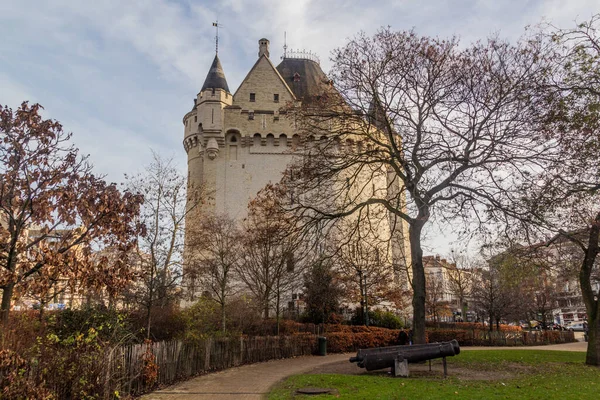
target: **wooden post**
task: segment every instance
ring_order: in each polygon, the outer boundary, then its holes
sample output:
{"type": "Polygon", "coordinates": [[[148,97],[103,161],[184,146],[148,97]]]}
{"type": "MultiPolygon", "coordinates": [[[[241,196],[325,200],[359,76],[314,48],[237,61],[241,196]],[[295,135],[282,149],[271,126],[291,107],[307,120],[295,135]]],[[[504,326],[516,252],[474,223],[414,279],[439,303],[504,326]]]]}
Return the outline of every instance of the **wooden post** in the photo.
{"type": "Polygon", "coordinates": [[[447,376],[447,366],[446,357],[443,357],[443,362],[444,378],[448,377],[447,376]]]}

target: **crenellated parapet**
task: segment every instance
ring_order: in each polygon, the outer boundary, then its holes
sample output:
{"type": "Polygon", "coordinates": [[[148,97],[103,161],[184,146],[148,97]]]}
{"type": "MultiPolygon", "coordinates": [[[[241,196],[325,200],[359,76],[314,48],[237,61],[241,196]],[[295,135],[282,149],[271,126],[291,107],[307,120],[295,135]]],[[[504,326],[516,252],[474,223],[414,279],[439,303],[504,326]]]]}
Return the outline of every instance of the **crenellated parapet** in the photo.
{"type": "MultiPolygon", "coordinates": [[[[361,153],[367,150],[372,145],[366,146],[362,140],[357,140],[349,139],[342,141],[337,138],[332,139],[324,135],[320,137],[316,137],[311,135],[303,138],[298,134],[289,135],[285,133],[258,133],[242,135],[237,129],[229,129],[227,133],[223,136],[205,135],[198,133],[191,134],[185,137],[183,144],[184,148],[187,153],[192,149],[201,145],[201,149],[197,150],[201,153],[208,148],[209,141],[213,142],[212,147],[217,149],[226,147],[228,145],[236,145],[242,148],[251,148],[253,155],[258,150],[262,148],[261,154],[268,154],[267,148],[287,148],[287,151],[295,151],[316,146],[329,149],[333,153],[361,153]]],[[[282,153],[277,151],[276,154],[282,153]]]]}

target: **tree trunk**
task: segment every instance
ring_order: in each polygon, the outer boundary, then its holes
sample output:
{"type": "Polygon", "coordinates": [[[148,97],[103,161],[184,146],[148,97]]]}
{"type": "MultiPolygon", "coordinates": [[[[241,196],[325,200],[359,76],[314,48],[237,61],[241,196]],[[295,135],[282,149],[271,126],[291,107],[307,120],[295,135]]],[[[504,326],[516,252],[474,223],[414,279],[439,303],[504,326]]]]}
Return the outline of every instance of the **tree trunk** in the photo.
{"type": "Polygon", "coordinates": [[[600,331],[600,319],[597,314],[592,318],[588,316],[588,330],[587,334],[588,338],[588,344],[586,358],[586,364],[596,366],[600,365],[600,342],[598,339],[598,334],[600,331]]]}
{"type": "Polygon", "coordinates": [[[2,318],[1,316],[2,325],[6,326],[8,323],[10,308],[13,293],[14,289],[14,283],[10,283],[5,286],[3,290],[1,308],[0,312],[2,313],[2,318]]]}
{"type": "Polygon", "coordinates": [[[586,364],[596,366],[600,366],[600,341],[598,341],[600,318],[599,319],[600,309],[600,293],[595,293],[591,284],[591,273],[599,251],[599,246],[598,241],[600,237],[600,213],[598,213],[590,229],[588,244],[580,272],[580,284],[588,318],[588,345],[586,357],[586,364]]]}
{"type": "Polygon", "coordinates": [[[146,323],[147,321],[146,327],[147,325],[147,333],[146,338],[149,339],[150,339],[151,320],[151,311],[152,305],[150,302],[147,307],[147,313],[146,317],[147,319],[146,323]]]}
{"type": "Polygon", "coordinates": [[[221,324],[222,332],[225,333],[226,331],[226,314],[225,301],[221,302],[221,324]]]}
{"type": "Polygon", "coordinates": [[[280,333],[280,292],[278,289],[277,293],[276,304],[276,335],[278,336],[280,333]]]}
{"type": "Polygon", "coordinates": [[[413,298],[412,302],[413,308],[413,343],[418,344],[423,344],[426,342],[425,323],[425,301],[426,295],[424,267],[423,268],[421,241],[421,233],[423,225],[422,221],[417,221],[410,224],[409,231],[409,236],[411,252],[412,275],[413,298]]]}
{"type": "Polygon", "coordinates": [[[44,315],[45,305],[48,303],[40,299],[40,305],[39,318],[39,322],[43,324],[44,315]]]}
{"type": "Polygon", "coordinates": [[[264,302],[264,318],[265,320],[269,318],[269,303],[268,296],[266,296],[264,302]]]}
{"type": "Polygon", "coordinates": [[[465,300],[461,298],[461,314],[462,322],[468,322],[467,315],[467,304],[465,300]]]}

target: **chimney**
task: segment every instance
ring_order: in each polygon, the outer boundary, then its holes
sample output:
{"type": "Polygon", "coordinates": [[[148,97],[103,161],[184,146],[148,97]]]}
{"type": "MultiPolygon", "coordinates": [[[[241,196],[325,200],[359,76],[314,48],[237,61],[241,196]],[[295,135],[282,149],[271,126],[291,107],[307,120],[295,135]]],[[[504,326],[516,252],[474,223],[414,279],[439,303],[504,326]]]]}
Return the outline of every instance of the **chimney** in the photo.
{"type": "Polygon", "coordinates": [[[263,38],[259,40],[259,49],[258,56],[259,58],[263,56],[264,54],[268,59],[270,55],[269,52],[269,40],[265,38],[263,38]]]}

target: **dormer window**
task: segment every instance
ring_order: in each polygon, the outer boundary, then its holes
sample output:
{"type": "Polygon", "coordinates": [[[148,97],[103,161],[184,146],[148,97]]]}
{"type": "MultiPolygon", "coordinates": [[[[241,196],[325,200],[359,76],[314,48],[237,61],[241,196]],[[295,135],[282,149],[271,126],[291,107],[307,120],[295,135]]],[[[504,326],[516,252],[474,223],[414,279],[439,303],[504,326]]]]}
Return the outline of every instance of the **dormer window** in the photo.
{"type": "Polygon", "coordinates": [[[248,101],[253,102],[257,101],[256,100],[256,94],[254,93],[250,93],[250,100],[248,101]]]}
{"type": "Polygon", "coordinates": [[[279,102],[279,94],[274,94],[274,102],[277,102],[275,103],[279,102]]]}
{"type": "Polygon", "coordinates": [[[300,74],[296,72],[293,77],[294,82],[299,82],[300,80],[300,74]]]}

